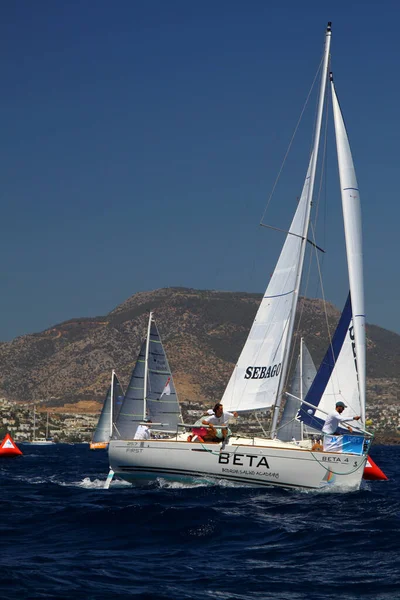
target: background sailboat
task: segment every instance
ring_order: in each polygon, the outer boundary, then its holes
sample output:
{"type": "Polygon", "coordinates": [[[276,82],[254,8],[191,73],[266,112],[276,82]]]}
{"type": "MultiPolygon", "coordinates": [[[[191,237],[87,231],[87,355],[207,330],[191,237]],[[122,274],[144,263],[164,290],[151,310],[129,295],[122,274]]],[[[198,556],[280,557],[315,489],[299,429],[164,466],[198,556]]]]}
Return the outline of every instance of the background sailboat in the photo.
{"type": "Polygon", "coordinates": [[[152,429],[165,433],[175,433],[179,422],[181,422],[181,413],[172,374],[164,348],[152,313],[150,313],[146,338],[143,342],[118,416],[115,421],[113,432],[113,439],[132,439],[139,424],[149,418],[153,423],[152,429]]]}
{"type": "MultiPolygon", "coordinates": [[[[172,374],[164,348],[152,313],[150,312],[146,337],[142,344],[131,378],[118,415],[113,425],[112,439],[134,439],[137,428],[140,424],[148,419],[152,420],[152,430],[156,436],[160,437],[176,432],[178,424],[182,421],[180,408],[172,374]]],[[[114,471],[111,465],[104,487],[108,490],[114,475],[114,471]]]]}
{"type": "Polygon", "coordinates": [[[111,383],[107,391],[106,397],[102,409],[90,446],[91,450],[99,449],[103,449],[107,448],[109,440],[112,434],[113,423],[118,417],[123,400],[123,393],[122,388],[114,370],[112,370],[111,383]]]}
{"type": "Polygon", "coordinates": [[[46,419],[46,432],[44,438],[37,438],[36,435],[37,426],[36,421],[37,419],[36,414],[36,408],[34,404],[33,411],[33,428],[32,439],[29,443],[32,445],[51,445],[55,443],[49,436],[49,413],[47,410],[46,419]]]}

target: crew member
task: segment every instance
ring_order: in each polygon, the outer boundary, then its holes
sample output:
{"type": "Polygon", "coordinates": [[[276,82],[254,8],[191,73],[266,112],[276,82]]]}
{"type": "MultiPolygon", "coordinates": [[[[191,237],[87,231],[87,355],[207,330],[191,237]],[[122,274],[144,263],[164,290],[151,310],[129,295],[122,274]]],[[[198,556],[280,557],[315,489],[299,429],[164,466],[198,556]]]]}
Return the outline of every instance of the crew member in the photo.
{"type": "MultiPolygon", "coordinates": [[[[327,415],[322,431],[323,433],[331,435],[340,435],[339,426],[347,422],[360,419],[360,416],[345,417],[341,415],[347,406],[342,401],[338,401],[335,406],[335,410],[327,415]]],[[[352,433],[352,428],[348,425],[342,425],[346,428],[352,433]]]]}

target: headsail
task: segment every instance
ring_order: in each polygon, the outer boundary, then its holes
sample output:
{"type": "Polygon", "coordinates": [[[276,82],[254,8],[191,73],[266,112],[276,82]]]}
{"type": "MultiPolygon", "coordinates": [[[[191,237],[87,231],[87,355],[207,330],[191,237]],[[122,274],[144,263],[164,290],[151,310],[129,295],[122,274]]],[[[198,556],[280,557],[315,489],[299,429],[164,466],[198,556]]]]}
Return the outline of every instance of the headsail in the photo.
{"type": "Polygon", "coordinates": [[[244,347],[223,396],[222,402],[227,409],[240,411],[259,409],[275,406],[275,413],[272,420],[272,430],[276,428],[281,394],[288,363],[288,347],[291,340],[302,272],[310,215],[321,129],[331,34],[331,23],[327,24],[317,117],[313,148],[301,197],[276,267],[269,284],[244,347]]]}
{"type": "Polygon", "coordinates": [[[298,440],[302,439],[302,425],[297,417],[299,410],[300,404],[297,398],[304,400],[316,375],[316,368],[308,349],[301,338],[300,353],[292,379],[290,389],[292,394],[295,398],[288,396],[284,408],[278,430],[278,438],[283,441],[289,441],[294,438],[298,440]]]}
{"type": "Polygon", "coordinates": [[[350,288],[353,310],[353,319],[355,350],[357,361],[358,380],[361,408],[362,423],[365,421],[366,383],[366,341],[364,295],[362,238],[360,198],[356,176],[347,134],[331,75],[331,82],[335,130],[338,158],[344,224],[350,288]]]}
{"type": "Polygon", "coordinates": [[[169,432],[176,432],[177,424],[180,420],[180,410],[172,375],[156,324],[150,314],[149,333],[149,339],[144,340],[126,392],[122,406],[115,424],[113,437],[125,439],[133,439],[138,424],[148,417],[155,423],[162,423],[153,428],[169,432]]]}
{"type": "Polygon", "coordinates": [[[302,265],[302,245],[306,243],[304,239],[309,198],[310,171],[309,167],[301,196],[284,245],[277,264],[259,308],[246,342],[223,396],[222,403],[227,410],[250,410],[271,407],[275,402],[278,391],[283,360],[285,356],[291,317],[293,317],[293,298],[302,265]]]}

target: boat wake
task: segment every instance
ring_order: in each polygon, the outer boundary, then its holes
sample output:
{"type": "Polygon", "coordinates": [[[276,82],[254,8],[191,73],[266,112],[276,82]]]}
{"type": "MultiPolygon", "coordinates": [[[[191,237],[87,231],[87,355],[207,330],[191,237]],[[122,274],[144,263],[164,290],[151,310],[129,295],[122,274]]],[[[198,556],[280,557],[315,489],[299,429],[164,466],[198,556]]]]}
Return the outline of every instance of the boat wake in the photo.
{"type": "MultiPolygon", "coordinates": [[[[85,477],[82,481],[72,482],[64,485],[72,486],[70,487],[75,487],[87,489],[104,489],[105,480],[103,479],[94,478],[93,480],[89,477],[85,477]]],[[[112,482],[111,487],[116,488],[120,487],[124,488],[133,486],[129,483],[122,480],[116,480],[112,482]]]]}

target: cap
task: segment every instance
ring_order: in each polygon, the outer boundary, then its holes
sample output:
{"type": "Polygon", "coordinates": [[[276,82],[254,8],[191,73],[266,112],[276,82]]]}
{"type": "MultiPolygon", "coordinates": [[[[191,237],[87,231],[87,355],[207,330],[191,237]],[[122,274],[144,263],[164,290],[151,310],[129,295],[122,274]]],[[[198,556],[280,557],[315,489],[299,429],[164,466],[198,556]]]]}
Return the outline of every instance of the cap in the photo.
{"type": "Polygon", "coordinates": [[[153,422],[149,419],[146,419],[145,422],[147,423],[151,423],[153,422]]]}
{"type": "Polygon", "coordinates": [[[208,415],[214,415],[214,411],[212,409],[208,409],[207,412],[208,415]]]}
{"type": "Polygon", "coordinates": [[[341,407],[346,408],[348,407],[344,404],[345,403],[341,401],[337,401],[335,406],[337,407],[341,407]]]}

